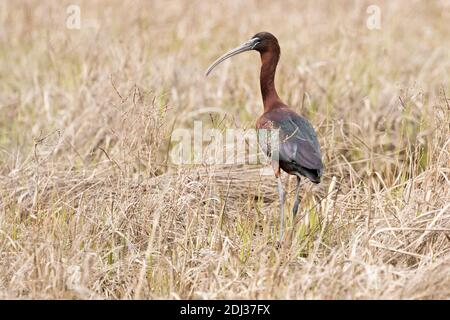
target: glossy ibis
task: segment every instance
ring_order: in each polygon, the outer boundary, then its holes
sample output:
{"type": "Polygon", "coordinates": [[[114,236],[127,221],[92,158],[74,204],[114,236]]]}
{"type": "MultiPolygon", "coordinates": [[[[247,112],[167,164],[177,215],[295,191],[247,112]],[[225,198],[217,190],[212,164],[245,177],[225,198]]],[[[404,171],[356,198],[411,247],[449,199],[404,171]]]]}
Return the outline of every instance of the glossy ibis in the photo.
{"type": "Polygon", "coordinates": [[[278,181],[278,190],[280,201],[280,241],[283,237],[284,223],[284,212],[285,192],[282,185],[280,169],[297,177],[297,184],[295,192],[295,200],[293,208],[293,216],[297,213],[300,199],[299,195],[301,176],[305,176],[314,183],[319,183],[324,168],[321,158],[320,146],[315,131],[307,119],[299,115],[286,105],[279,97],[275,88],[274,81],[277,66],[280,56],[280,49],[277,38],[267,31],[255,34],[251,39],[240,46],[226,53],[213,62],[206,72],[206,76],[211,72],[213,68],[223,61],[235,55],[246,51],[255,50],[259,52],[262,64],[260,74],[260,86],[263,100],[264,112],[257,120],[256,125],[258,132],[262,129],[277,130],[279,139],[277,157],[272,153],[270,145],[262,145],[265,152],[271,158],[275,176],[278,181]]]}

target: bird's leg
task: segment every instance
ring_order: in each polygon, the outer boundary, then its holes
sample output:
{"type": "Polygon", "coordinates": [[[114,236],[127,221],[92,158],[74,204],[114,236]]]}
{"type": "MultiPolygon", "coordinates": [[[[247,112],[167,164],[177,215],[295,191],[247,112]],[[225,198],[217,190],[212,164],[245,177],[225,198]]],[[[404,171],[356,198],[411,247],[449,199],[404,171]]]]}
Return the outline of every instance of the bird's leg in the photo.
{"type": "Polygon", "coordinates": [[[275,175],[278,181],[278,190],[280,202],[280,228],[279,239],[280,243],[283,238],[284,230],[284,208],[285,196],[285,192],[283,188],[281,177],[280,166],[279,168],[279,163],[275,161],[274,160],[272,164],[275,172],[275,175]]]}
{"type": "Polygon", "coordinates": [[[294,218],[297,213],[300,200],[299,198],[300,184],[301,180],[299,176],[297,176],[297,184],[295,192],[295,200],[293,208],[293,214],[294,218]]]}
{"type": "Polygon", "coordinates": [[[285,192],[283,189],[281,178],[281,175],[279,175],[277,179],[278,179],[278,190],[280,201],[280,227],[279,240],[280,242],[283,238],[284,228],[284,208],[285,196],[285,192]]]}

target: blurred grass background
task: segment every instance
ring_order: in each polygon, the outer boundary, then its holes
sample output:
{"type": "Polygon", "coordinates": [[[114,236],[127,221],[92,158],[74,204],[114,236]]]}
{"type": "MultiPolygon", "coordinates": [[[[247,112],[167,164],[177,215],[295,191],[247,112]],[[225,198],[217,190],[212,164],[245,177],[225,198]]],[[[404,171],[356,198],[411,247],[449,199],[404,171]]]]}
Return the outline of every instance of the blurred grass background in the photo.
{"type": "MultiPolygon", "coordinates": [[[[131,299],[136,298],[329,298],[448,298],[450,294],[448,242],[450,237],[449,138],[450,59],[448,24],[450,16],[450,1],[286,1],[264,1],[92,1],[64,2],[42,1],[3,1],[0,5],[0,297],[9,298],[131,299]],[[171,133],[176,128],[191,128],[194,120],[202,120],[204,126],[250,128],[263,109],[259,89],[259,56],[255,53],[244,54],[221,66],[206,80],[204,69],[219,55],[261,31],[269,31],[278,37],[282,54],[275,81],[281,98],[295,110],[309,119],[318,132],[327,171],[321,186],[303,185],[300,213],[295,221],[288,217],[289,238],[278,249],[274,242],[278,226],[278,203],[273,175],[254,166],[176,166],[168,160],[171,133]],[[369,5],[378,5],[381,15],[380,30],[371,30],[366,26],[369,5]],[[80,6],[81,29],[67,29],[69,5],[80,6]]],[[[285,177],[291,191],[295,183],[285,177]]]]}

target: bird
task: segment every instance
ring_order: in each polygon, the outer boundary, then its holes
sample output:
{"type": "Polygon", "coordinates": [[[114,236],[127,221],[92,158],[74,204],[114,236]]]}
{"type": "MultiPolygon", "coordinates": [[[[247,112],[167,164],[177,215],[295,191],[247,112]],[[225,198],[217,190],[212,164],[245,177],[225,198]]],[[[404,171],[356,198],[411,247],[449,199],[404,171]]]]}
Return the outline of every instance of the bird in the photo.
{"type": "Polygon", "coordinates": [[[280,206],[280,221],[279,242],[284,238],[284,206],[286,195],[281,178],[281,170],[297,177],[297,183],[295,191],[295,200],[292,210],[294,218],[297,213],[300,201],[299,195],[301,178],[305,177],[315,184],[320,183],[324,170],[322,159],[321,150],[316,131],[308,120],[297,113],[279,98],[275,85],[275,75],[280,56],[280,48],[277,38],[269,32],[259,32],[241,45],[227,52],[214,61],[207,69],[205,76],[209,75],[216,66],[228,58],[247,51],[258,51],[261,59],[260,80],[260,87],[264,109],[263,114],[256,120],[256,128],[258,132],[258,137],[264,137],[259,132],[266,132],[265,136],[278,137],[277,143],[269,142],[265,138],[260,144],[263,150],[270,159],[274,174],[277,181],[280,206]],[[272,133],[267,135],[267,131],[272,133]]]}

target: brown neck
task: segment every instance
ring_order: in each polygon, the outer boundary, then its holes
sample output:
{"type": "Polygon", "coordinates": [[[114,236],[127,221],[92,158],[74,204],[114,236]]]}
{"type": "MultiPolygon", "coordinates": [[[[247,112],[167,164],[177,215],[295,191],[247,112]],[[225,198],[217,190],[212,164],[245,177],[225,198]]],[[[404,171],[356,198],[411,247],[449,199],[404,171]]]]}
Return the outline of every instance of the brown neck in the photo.
{"type": "Polygon", "coordinates": [[[261,53],[261,59],[262,63],[260,77],[260,84],[264,107],[264,111],[266,112],[272,109],[279,107],[282,103],[276,91],[274,82],[276,69],[280,55],[280,51],[278,45],[276,47],[270,50],[261,53]]]}

